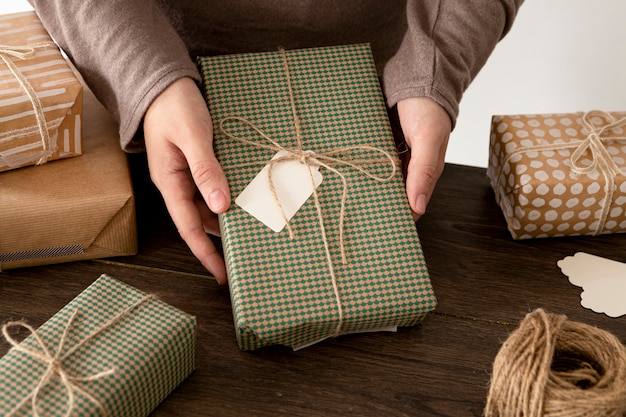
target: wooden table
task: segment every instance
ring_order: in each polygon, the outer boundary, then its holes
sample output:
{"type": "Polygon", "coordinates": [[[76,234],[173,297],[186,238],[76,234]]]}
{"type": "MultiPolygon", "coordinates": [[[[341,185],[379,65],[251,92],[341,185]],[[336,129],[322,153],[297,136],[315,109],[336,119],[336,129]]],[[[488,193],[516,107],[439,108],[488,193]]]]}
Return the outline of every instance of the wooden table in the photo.
{"type": "MultiPolygon", "coordinates": [[[[580,289],[571,285],[555,263],[561,258],[582,251],[626,262],[626,235],[515,241],[511,239],[486,178],[484,169],[452,165],[447,165],[426,215],[417,223],[439,306],[420,326],[400,329],[397,333],[360,334],[333,339],[296,352],[284,347],[271,347],[252,352],[241,352],[236,343],[227,288],[216,284],[195,259],[177,235],[158,194],[149,181],[144,156],[131,156],[138,207],[140,252],[137,256],[108,260],[88,261],[4,272],[0,273],[0,322],[24,318],[38,327],[104,272],[146,292],[154,292],[167,302],[198,317],[197,370],[156,409],[153,416],[278,416],[481,416],[486,398],[492,362],[502,343],[527,312],[539,307],[612,331],[622,340],[626,339],[626,318],[612,319],[582,308],[579,301],[580,289]]],[[[7,351],[8,345],[3,340],[0,344],[0,356],[7,351]]]]}

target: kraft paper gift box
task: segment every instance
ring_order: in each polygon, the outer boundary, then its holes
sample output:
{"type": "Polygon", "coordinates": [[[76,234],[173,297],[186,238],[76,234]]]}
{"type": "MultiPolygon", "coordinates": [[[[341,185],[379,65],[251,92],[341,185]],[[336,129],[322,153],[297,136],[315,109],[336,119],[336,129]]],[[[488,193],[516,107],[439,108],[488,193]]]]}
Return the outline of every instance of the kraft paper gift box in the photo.
{"type": "Polygon", "coordinates": [[[126,154],[120,148],[116,124],[88,89],[85,94],[84,129],[84,154],[79,157],[0,173],[0,270],[29,266],[135,254],[137,250],[137,239],[134,196],[126,154]]]}
{"type": "MultiPolygon", "coordinates": [[[[278,344],[298,348],[335,335],[417,324],[436,304],[419,239],[407,200],[385,105],[368,44],[334,47],[198,58],[204,81],[204,91],[214,123],[214,144],[217,156],[225,170],[234,200],[233,207],[219,218],[237,336],[241,349],[248,350],[278,344]],[[287,153],[272,165],[272,172],[281,172],[283,164],[291,162],[302,169],[319,172],[323,178],[315,194],[310,196],[289,222],[280,232],[276,232],[241,207],[244,189],[281,147],[287,153]],[[359,170],[381,177],[374,180],[359,170]],[[345,190],[345,211],[340,213],[345,190]],[[301,148],[296,138],[298,130],[301,134],[301,148]],[[345,252],[345,264],[341,256],[342,246],[345,252]]],[[[307,188],[312,194],[311,174],[304,174],[304,182],[288,188],[288,194],[307,188]]],[[[275,210],[284,203],[282,195],[277,201],[270,198],[269,210],[275,210]]],[[[277,186],[290,178],[290,173],[277,178],[270,174],[277,186]]],[[[252,193],[252,204],[268,196],[252,193]]]]}
{"type": "Polygon", "coordinates": [[[505,216],[510,233],[514,239],[618,233],[626,230],[626,113],[594,110],[584,113],[521,115],[499,115],[492,118],[489,165],[487,173],[499,204],[505,216]]]}
{"type": "Polygon", "coordinates": [[[41,164],[47,161],[81,155],[81,120],[83,87],[67,62],[44,28],[34,12],[0,15],[0,172],[28,165],[41,164]]]}
{"type": "MultiPolygon", "coordinates": [[[[46,322],[17,346],[12,347],[6,355],[0,359],[0,415],[18,417],[35,415],[33,406],[41,416],[84,416],[137,417],[146,416],[172,392],[195,368],[195,341],[196,323],[195,318],[137,289],[103,274],[97,280],[46,322]]],[[[12,334],[26,334],[23,321],[3,323],[9,336],[17,343],[12,334]]]]}

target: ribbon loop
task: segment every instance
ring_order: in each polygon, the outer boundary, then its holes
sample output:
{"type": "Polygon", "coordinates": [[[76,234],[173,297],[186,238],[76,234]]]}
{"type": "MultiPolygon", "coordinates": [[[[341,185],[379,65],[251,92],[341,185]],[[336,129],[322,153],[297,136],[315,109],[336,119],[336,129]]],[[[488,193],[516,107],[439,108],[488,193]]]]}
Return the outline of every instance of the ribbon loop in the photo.
{"type": "MultiPolygon", "coordinates": [[[[289,154],[269,162],[269,164],[274,164],[289,160],[298,160],[306,164],[328,167],[328,165],[343,165],[357,170],[371,179],[381,182],[390,181],[395,175],[397,167],[392,155],[382,149],[367,145],[351,145],[320,152],[312,150],[304,150],[300,144],[294,148],[289,148],[281,145],[264,132],[255,124],[244,118],[237,116],[229,116],[221,119],[219,125],[219,130],[227,137],[245,144],[276,152],[282,151],[289,154]],[[268,143],[263,143],[251,138],[241,136],[233,133],[226,125],[234,122],[239,122],[251,128],[255,135],[268,143]],[[364,167],[386,162],[390,168],[388,175],[376,175],[364,167]],[[364,159],[358,159],[340,158],[339,155],[345,155],[357,151],[364,151],[373,154],[379,153],[379,158],[371,156],[364,159]]],[[[262,165],[268,163],[265,159],[239,164],[229,165],[225,168],[238,168],[262,165]]]]}
{"type": "Polygon", "coordinates": [[[614,162],[605,145],[607,141],[626,140],[626,135],[620,136],[605,136],[606,133],[626,125],[626,117],[617,120],[609,113],[598,110],[593,110],[584,114],[582,118],[583,124],[587,133],[587,137],[580,143],[571,156],[572,170],[577,173],[584,174],[591,172],[595,169],[608,170],[613,177],[621,173],[619,166],[614,162]],[[579,163],[582,157],[588,150],[591,154],[591,163],[584,166],[579,163]],[[605,123],[598,125],[593,122],[594,116],[602,119],[605,123]]]}
{"type": "Polygon", "coordinates": [[[33,58],[36,52],[36,49],[50,47],[56,45],[51,42],[43,42],[27,45],[8,45],[0,44],[0,55],[6,55],[11,56],[23,60],[33,58]]]}

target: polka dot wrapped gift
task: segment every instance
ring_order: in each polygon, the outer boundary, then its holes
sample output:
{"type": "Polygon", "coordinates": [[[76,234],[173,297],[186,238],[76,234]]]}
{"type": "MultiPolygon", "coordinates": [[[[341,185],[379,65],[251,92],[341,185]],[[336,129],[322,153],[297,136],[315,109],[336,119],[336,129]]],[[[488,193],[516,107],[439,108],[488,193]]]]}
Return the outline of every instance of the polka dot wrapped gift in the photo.
{"type": "Polygon", "coordinates": [[[625,112],[607,112],[594,110],[584,113],[528,115],[494,116],[492,122],[489,165],[487,173],[499,204],[505,216],[510,233],[514,239],[618,233],[626,231],[626,118],[625,112]]]}
{"type": "Polygon", "coordinates": [[[5,322],[2,327],[3,335],[13,346],[0,361],[0,415],[5,417],[42,416],[107,416],[111,417],[146,416],[177,386],[192,372],[195,366],[195,318],[157,299],[106,275],[102,276],[36,330],[24,322],[5,322]],[[32,334],[19,344],[13,335],[26,333],[18,329],[24,329],[32,334]]]}
{"type": "Polygon", "coordinates": [[[291,230],[273,231],[236,204],[219,219],[237,336],[242,349],[249,350],[276,344],[299,347],[336,335],[418,323],[436,304],[419,240],[405,193],[394,143],[371,52],[367,44],[335,47],[199,58],[199,64],[204,80],[204,91],[214,122],[214,144],[217,156],[225,170],[233,197],[237,197],[279,149],[310,167],[317,166],[324,177],[321,185],[288,222],[291,230]]]}

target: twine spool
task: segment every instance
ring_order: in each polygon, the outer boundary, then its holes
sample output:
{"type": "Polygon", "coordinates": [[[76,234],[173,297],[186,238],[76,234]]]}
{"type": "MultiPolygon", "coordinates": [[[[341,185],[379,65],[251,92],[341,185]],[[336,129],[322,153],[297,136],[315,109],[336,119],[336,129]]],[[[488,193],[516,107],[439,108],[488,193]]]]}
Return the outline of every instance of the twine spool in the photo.
{"type": "Polygon", "coordinates": [[[485,417],[621,417],[626,416],[626,349],[616,337],[608,332],[586,324],[570,321],[563,315],[550,314],[541,309],[537,309],[526,316],[517,330],[512,333],[502,346],[494,361],[492,378],[485,411],[485,417]]]}

